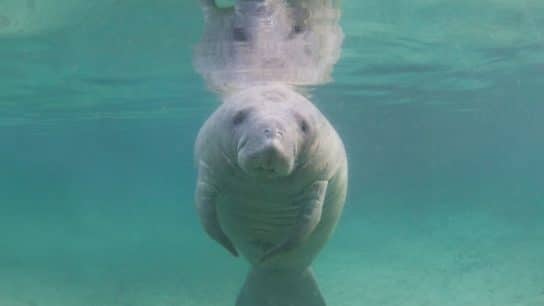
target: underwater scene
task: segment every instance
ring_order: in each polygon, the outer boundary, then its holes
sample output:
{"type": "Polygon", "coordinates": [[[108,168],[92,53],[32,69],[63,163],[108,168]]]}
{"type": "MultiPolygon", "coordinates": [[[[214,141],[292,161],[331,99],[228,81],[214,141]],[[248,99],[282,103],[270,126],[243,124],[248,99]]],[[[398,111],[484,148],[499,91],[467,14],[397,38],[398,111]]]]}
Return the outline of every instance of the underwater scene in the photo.
{"type": "Polygon", "coordinates": [[[538,0],[125,0],[0,0],[0,306],[513,306],[544,306],[544,1],[538,0]]]}

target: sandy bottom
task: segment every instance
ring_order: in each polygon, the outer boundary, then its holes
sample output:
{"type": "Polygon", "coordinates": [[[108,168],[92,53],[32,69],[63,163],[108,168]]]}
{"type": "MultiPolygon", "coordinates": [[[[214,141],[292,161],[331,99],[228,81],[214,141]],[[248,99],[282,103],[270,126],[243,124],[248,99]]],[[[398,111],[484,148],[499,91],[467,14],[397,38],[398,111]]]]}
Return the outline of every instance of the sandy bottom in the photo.
{"type": "MultiPolygon", "coordinates": [[[[357,206],[350,204],[334,238],[320,256],[314,266],[323,293],[331,306],[449,306],[544,306],[544,223],[541,219],[544,209],[543,204],[502,206],[492,203],[460,206],[452,203],[409,209],[400,203],[392,205],[357,206]]],[[[181,221],[173,216],[117,217],[102,215],[89,216],[68,222],[66,218],[46,218],[13,215],[0,219],[0,306],[154,306],[233,305],[247,268],[242,261],[231,257],[205,237],[191,217],[181,221]]]]}

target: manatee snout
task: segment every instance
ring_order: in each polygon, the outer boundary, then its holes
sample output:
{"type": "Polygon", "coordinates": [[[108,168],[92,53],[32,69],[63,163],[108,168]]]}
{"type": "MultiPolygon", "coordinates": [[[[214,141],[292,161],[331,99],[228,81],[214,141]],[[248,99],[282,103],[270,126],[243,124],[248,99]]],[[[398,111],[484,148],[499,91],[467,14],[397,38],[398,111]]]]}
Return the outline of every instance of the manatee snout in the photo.
{"type": "Polygon", "coordinates": [[[289,175],[292,171],[294,166],[294,154],[293,150],[294,144],[290,136],[284,127],[280,123],[273,121],[269,121],[259,126],[249,130],[247,134],[241,137],[238,147],[238,161],[242,169],[250,175],[260,177],[280,177],[289,175]]]}

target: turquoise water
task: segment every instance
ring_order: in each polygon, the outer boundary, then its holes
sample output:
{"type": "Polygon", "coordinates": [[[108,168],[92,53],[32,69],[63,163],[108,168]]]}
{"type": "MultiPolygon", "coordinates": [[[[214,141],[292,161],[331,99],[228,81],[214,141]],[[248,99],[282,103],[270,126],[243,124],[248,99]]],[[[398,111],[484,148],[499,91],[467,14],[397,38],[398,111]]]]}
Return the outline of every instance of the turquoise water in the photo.
{"type": "MultiPolygon", "coordinates": [[[[343,217],[334,236],[313,265],[323,292],[330,306],[539,306],[544,305],[544,119],[544,1],[343,0],[342,27],[346,35],[341,58],[334,71],[334,81],[313,91],[313,100],[336,127],[345,142],[350,162],[350,189],[343,217]]],[[[204,22],[196,1],[136,1],[0,0],[0,306],[157,306],[232,305],[248,268],[242,260],[231,257],[203,234],[193,209],[194,169],[192,147],[198,129],[218,103],[191,65],[192,47],[198,42],[204,22]]]]}

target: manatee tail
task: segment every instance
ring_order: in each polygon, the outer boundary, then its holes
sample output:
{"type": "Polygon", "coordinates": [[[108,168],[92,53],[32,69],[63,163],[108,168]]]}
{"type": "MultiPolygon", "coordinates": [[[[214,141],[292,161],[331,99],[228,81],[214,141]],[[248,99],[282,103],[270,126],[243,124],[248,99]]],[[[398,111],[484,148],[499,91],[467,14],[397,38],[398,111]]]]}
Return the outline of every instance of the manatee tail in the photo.
{"type": "Polygon", "coordinates": [[[321,294],[311,268],[300,271],[263,269],[261,268],[253,267],[247,277],[244,285],[237,299],[236,306],[327,306],[321,294]]]}

